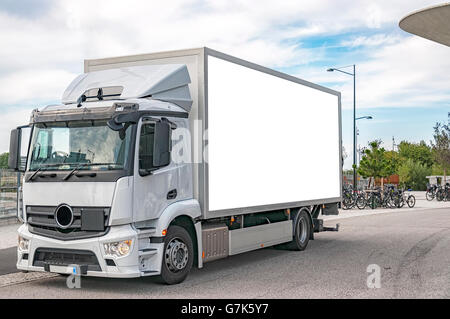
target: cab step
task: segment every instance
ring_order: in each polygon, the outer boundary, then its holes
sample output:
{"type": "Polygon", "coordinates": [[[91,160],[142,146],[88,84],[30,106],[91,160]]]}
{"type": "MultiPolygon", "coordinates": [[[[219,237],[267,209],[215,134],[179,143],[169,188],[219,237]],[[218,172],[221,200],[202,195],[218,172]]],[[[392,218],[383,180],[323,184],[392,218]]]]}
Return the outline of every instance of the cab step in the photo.
{"type": "Polygon", "coordinates": [[[141,276],[148,276],[158,274],[158,271],[155,271],[149,270],[147,271],[141,271],[141,276]]]}
{"type": "Polygon", "coordinates": [[[157,253],[157,249],[155,248],[148,248],[140,250],[139,251],[139,256],[148,256],[153,255],[157,253]]]}

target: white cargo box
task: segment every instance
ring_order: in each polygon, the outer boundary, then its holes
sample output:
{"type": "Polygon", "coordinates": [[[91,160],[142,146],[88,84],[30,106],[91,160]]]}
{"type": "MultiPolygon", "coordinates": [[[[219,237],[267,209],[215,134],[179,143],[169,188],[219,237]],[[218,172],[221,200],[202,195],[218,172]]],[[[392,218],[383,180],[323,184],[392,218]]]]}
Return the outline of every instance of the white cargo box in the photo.
{"type": "Polygon", "coordinates": [[[193,49],[85,61],[85,72],[141,65],[186,64],[192,81],[189,88],[193,103],[189,115],[192,133],[193,157],[195,162],[193,172],[194,197],[200,201],[204,218],[210,218],[301,206],[340,202],[342,189],[341,116],[340,93],[332,90],[207,48],[193,49]]]}

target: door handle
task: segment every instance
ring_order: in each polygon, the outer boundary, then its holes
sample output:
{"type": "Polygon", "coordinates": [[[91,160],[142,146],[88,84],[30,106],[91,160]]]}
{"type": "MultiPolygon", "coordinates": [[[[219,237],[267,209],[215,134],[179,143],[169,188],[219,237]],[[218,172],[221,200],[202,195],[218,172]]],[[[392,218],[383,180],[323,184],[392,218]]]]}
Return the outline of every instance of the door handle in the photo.
{"type": "Polygon", "coordinates": [[[167,199],[170,200],[175,199],[177,196],[177,190],[175,189],[170,191],[167,194],[167,199]]]}

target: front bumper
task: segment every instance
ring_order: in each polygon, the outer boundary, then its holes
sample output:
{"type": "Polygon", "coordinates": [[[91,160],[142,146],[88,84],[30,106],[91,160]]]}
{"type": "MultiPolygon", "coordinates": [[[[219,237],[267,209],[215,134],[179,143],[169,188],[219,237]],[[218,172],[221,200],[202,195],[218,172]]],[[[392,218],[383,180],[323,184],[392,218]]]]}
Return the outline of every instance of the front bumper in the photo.
{"type": "Polygon", "coordinates": [[[29,240],[28,250],[24,251],[18,250],[17,268],[26,271],[49,271],[57,273],[68,273],[68,267],[51,267],[37,266],[35,260],[35,255],[38,249],[50,249],[71,251],[75,252],[86,251],[92,252],[97,259],[100,269],[99,271],[86,270],[85,276],[89,276],[119,278],[132,278],[136,277],[160,274],[163,248],[163,244],[154,243],[150,243],[149,238],[139,238],[137,231],[131,225],[115,226],[111,227],[108,233],[101,237],[68,241],[62,241],[33,234],[28,231],[28,226],[25,224],[19,228],[18,232],[21,237],[29,240]],[[109,242],[116,242],[129,239],[133,240],[129,254],[122,257],[118,257],[106,255],[102,244],[109,242]],[[113,260],[115,265],[107,265],[106,259],[113,260]],[[151,249],[155,253],[151,255],[142,252],[151,249]]]}

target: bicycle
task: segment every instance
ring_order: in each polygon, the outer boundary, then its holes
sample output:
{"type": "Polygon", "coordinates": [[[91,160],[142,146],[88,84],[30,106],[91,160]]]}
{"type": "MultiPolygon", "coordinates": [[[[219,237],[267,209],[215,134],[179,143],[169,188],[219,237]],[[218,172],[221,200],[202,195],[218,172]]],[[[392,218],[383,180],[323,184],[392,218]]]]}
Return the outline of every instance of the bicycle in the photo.
{"type": "Polygon", "coordinates": [[[402,189],[400,190],[399,190],[395,193],[394,202],[397,208],[401,208],[406,204],[407,204],[409,208],[413,208],[415,205],[416,201],[415,196],[409,193],[413,189],[408,189],[408,193],[406,190],[402,189]]]}
{"type": "Polygon", "coordinates": [[[408,191],[403,191],[403,198],[406,202],[409,208],[413,208],[415,205],[416,201],[415,196],[409,193],[410,191],[411,193],[412,189],[408,189],[408,191]]]}
{"type": "Polygon", "coordinates": [[[356,198],[355,198],[353,190],[351,186],[344,186],[343,189],[343,194],[342,207],[345,211],[354,207],[356,203],[356,198]]]}
{"type": "Polygon", "coordinates": [[[438,190],[438,186],[437,185],[433,185],[427,184],[426,198],[428,201],[432,201],[436,196],[437,190],[438,190]]]}
{"type": "Polygon", "coordinates": [[[360,210],[365,209],[365,208],[367,205],[367,201],[366,194],[363,192],[359,192],[356,199],[356,205],[360,210]]]}
{"type": "Polygon", "coordinates": [[[344,186],[343,190],[343,194],[342,207],[345,210],[351,209],[355,207],[356,206],[360,209],[364,209],[365,207],[365,195],[358,191],[354,191],[352,186],[350,185],[348,186],[344,186]]]}
{"type": "Polygon", "coordinates": [[[381,206],[382,202],[381,193],[379,188],[375,188],[371,190],[368,193],[366,201],[367,204],[370,208],[375,209],[381,206]]]}
{"type": "Polygon", "coordinates": [[[438,186],[438,188],[436,192],[436,197],[437,201],[446,201],[450,200],[450,184],[446,182],[445,186],[438,186]]]}

